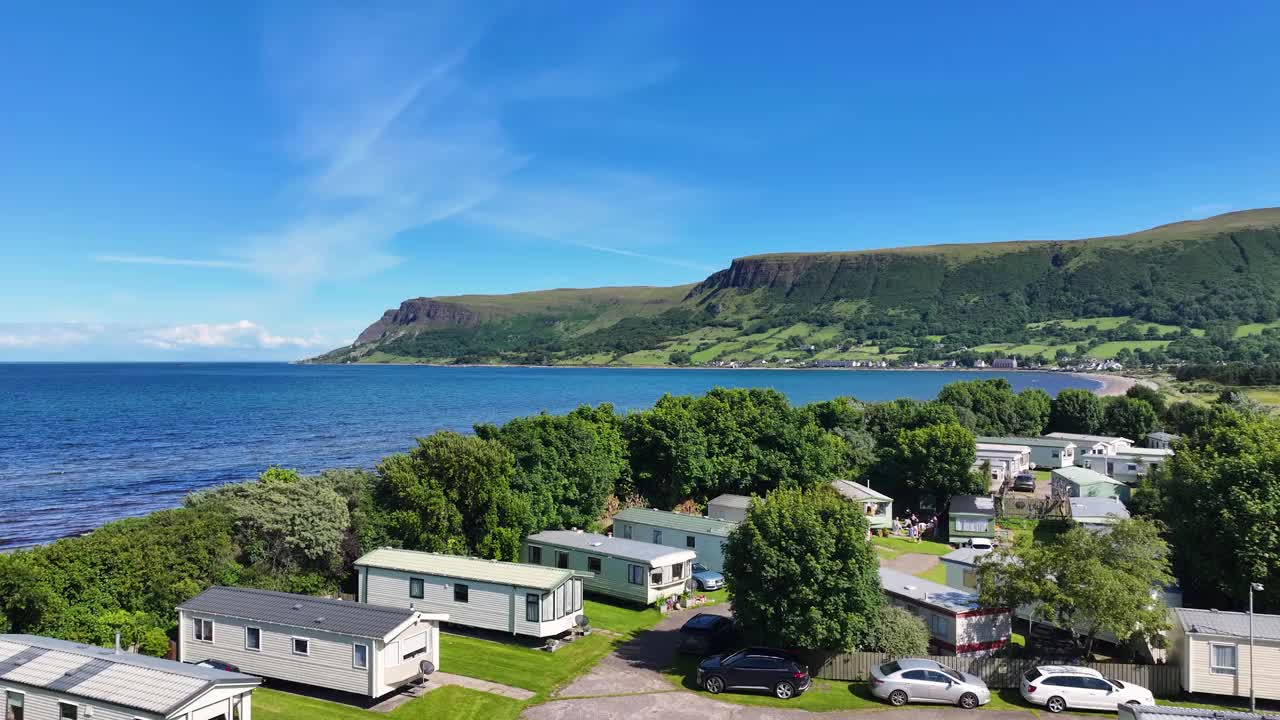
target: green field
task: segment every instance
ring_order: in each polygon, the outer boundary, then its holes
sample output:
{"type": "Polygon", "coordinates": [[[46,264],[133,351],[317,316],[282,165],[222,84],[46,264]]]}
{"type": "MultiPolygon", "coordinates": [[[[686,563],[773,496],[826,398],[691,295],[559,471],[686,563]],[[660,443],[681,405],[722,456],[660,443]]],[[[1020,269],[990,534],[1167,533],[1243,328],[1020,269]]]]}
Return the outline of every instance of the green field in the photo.
{"type": "Polygon", "coordinates": [[[1119,341],[1105,342],[1090,350],[1087,354],[1092,357],[1103,359],[1113,358],[1122,349],[1127,348],[1132,351],[1140,349],[1144,350],[1161,349],[1167,347],[1170,341],[1166,340],[1127,340],[1119,341]]]}
{"type": "Polygon", "coordinates": [[[1238,326],[1233,335],[1238,338],[1262,333],[1263,330],[1280,327],[1280,320],[1267,323],[1251,323],[1238,326]]]}

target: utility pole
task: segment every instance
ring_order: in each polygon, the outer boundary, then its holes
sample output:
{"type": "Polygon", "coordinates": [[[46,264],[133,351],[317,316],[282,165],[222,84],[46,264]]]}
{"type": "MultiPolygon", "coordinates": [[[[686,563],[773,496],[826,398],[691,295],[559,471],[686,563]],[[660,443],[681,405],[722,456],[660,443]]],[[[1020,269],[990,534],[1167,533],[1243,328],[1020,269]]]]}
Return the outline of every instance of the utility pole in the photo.
{"type": "Polygon", "coordinates": [[[1253,621],[1254,617],[1253,596],[1253,592],[1260,592],[1264,589],[1262,584],[1251,582],[1249,590],[1249,662],[1250,677],[1249,681],[1250,695],[1250,712],[1256,712],[1256,699],[1254,685],[1254,636],[1253,621]]]}

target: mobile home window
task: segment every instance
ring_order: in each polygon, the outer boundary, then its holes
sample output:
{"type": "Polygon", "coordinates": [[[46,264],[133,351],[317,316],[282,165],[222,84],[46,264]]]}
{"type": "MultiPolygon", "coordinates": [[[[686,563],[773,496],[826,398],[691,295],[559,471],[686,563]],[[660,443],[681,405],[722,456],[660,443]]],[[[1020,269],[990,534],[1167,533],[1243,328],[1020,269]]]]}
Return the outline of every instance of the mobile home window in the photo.
{"type": "Polygon", "coordinates": [[[254,627],[246,627],[245,649],[253,651],[261,651],[261,632],[260,628],[254,627]]]}
{"type": "Polygon", "coordinates": [[[353,668],[358,669],[368,669],[368,655],[369,649],[367,645],[357,643],[353,645],[353,668]]]}
{"type": "Polygon", "coordinates": [[[309,655],[309,639],[296,637],[292,639],[292,652],[296,655],[309,655]]]}
{"type": "Polygon", "coordinates": [[[465,584],[457,583],[454,586],[454,602],[467,603],[469,602],[469,586],[465,584]]]}
{"type": "Polygon", "coordinates": [[[1128,463],[1127,466],[1127,470],[1130,471],[1136,471],[1138,466],[1134,463],[1128,463]]]}
{"type": "Polygon", "coordinates": [[[956,527],[957,531],[966,532],[986,532],[988,528],[988,521],[985,519],[976,519],[956,518],[956,527]]]}
{"type": "Polygon", "coordinates": [[[409,585],[409,593],[411,598],[418,599],[423,599],[425,592],[425,581],[421,578],[410,578],[409,585]]]}
{"type": "Polygon", "coordinates": [[[212,620],[206,619],[194,618],[193,625],[194,639],[199,641],[210,642],[214,641],[214,625],[212,620]]]}
{"type": "Polygon", "coordinates": [[[696,548],[696,537],[692,535],[688,535],[686,539],[686,547],[692,549],[696,548]]]}
{"type": "Polygon", "coordinates": [[[60,712],[59,716],[60,720],[77,720],[78,716],[78,705],[59,702],[59,708],[60,712]]]}
{"type": "Polygon", "coordinates": [[[663,573],[661,568],[654,568],[651,572],[650,576],[650,580],[651,584],[656,585],[660,585],[663,581],[663,573]]]}
{"type": "Polygon", "coordinates": [[[556,567],[563,569],[568,569],[569,565],[569,553],[562,551],[556,551],[556,567]]]}
{"type": "Polygon", "coordinates": [[[528,551],[528,559],[531,564],[542,564],[542,548],[539,546],[529,546],[528,551]]]}
{"type": "Polygon", "coordinates": [[[662,544],[662,530],[658,529],[654,529],[652,532],[652,542],[655,544],[662,544]]]}
{"type": "Polygon", "coordinates": [[[6,713],[5,718],[15,720],[24,720],[25,716],[24,711],[24,694],[13,691],[6,691],[6,713]]]}
{"type": "Polygon", "coordinates": [[[631,584],[640,585],[644,585],[644,577],[645,569],[641,566],[632,564],[628,564],[628,582],[631,584]]]}
{"type": "Polygon", "coordinates": [[[1228,645],[1212,644],[1210,657],[1211,661],[1211,672],[1215,674],[1224,674],[1235,675],[1237,671],[1237,659],[1236,654],[1237,648],[1233,645],[1228,645]]]}
{"type": "Polygon", "coordinates": [[[632,527],[630,524],[624,523],[622,526],[623,539],[632,539],[632,527]]]}
{"type": "Polygon", "coordinates": [[[599,574],[602,569],[602,565],[601,558],[592,556],[588,556],[587,561],[587,569],[591,572],[599,574]]]}
{"type": "Polygon", "coordinates": [[[671,567],[672,571],[672,576],[673,580],[682,578],[684,568],[683,564],[676,564],[671,567]]]}
{"type": "Polygon", "coordinates": [[[535,623],[540,621],[540,595],[531,593],[526,595],[526,621],[535,623]]]}

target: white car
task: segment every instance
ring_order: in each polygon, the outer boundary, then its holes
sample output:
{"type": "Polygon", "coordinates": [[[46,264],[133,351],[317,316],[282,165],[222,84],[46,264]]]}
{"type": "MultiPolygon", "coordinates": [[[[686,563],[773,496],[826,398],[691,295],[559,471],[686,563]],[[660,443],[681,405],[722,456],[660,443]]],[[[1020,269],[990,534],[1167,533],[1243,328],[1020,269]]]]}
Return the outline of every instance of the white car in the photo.
{"type": "Polygon", "coordinates": [[[1089,668],[1073,666],[1039,666],[1025,672],[1020,683],[1020,694],[1027,702],[1044,706],[1049,712],[1058,713],[1066,709],[1088,709],[1116,711],[1119,705],[1156,705],[1153,695],[1147,688],[1103,677],[1098,671],[1089,668]]]}
{"type": "Polygon", "coordinates": [[[979,549],[992,550],[994,546],[992,540],[987,538],[979,538],[975,537],[967,540],[965,546],[970,548],[979,549]]]}

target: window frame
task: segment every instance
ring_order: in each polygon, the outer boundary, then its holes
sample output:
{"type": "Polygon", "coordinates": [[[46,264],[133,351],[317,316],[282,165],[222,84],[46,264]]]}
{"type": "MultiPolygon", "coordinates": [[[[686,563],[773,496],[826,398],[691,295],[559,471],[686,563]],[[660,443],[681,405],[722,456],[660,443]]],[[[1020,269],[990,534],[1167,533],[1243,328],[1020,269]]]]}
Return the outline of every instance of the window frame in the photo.
{"type": "Polygon", "coordinates": [[[62,701],[58,701],[58,709],[59,711],[58,720],[79,720],[80,716],[80,708],[79,704],[62,701]],[[73,714],[69,716],[66,715],[64,708],[71,708],[73,714]]]}
{"type": "Polygon", "coordinates": [[[244,650],[251,652],[261,652],[262,638],[262,632],[260,627],[252,626],[246,626],[245,631],[245,635],[244,650]],[[252,647],[249,643],[250,631],[257,631],[257,645],[252,647]]]}
{"type": "Polygon", "coordinates": [[[541,616],[542,600],[542,596],[537,593],[526,593],[525,603],[526,617],[526,622],[534,623],[538,623],[542,622],[541,616]],[[529,617],[532,613],[533,617],[529,617]]]}
{"type": "Polygon", "coordinates": [[[410,576],[409,581],[409,599],[425,599],[425,579],[417,577],[410,576]],[[418,589],[418,594],[414,593],[415,583],[418,589]]]}
{"type": "Polygon", "coordinates": [[[25,703],[26,693],[10,689],[6,689],[3,696],[4,704],[0,709],[5,712],[7,717],[8,711],[15,707],[22,709],[23,717],[26,718],[25,709],[25,703]],[[19,699],[19,704],[11,704],[11,701],[16,698],[19,699]]]}
{"type": "Polygon", "coordinates": [[[1237,676],[1239,671],[1239,660],[1238,645],[1229,643],[1210,642],[1209,662],[1210,668],[1210,673],[1216,675],[1222,675],[1237,676]],[[1230,649],[1234,666],[1225,666],[1217,665],[1217,648],[1230,649]]]}
{"type": "Polygon", "coordinates": [[[557,550],[555,559],[556,563],[555,567],[559,569],[569,569],[570,555],[568,551],[561,550],[557,550]]]}
{"type": "Polygon", "coordinates": [[[684,563],[676,563],[671,566],[671,573],[672,581],[684,579],[684,563]]]}
{"type": "Polygon", "coordinates": [[[627,564],[628,580],[628,584],[643,586],[645,585],[645,577],[647,569],[645,566],[631,563],[627,564]]]}
{"type": "Polygon", "coordinates": [[[210,618],[193,617],[193,639],[198,642],[215,643],[215,638],[214,621],[210,618]],[[204,627],[207,622],[208,638],[201,637],[201,631],[204,627]]]}
{"type": "Polygon", "coordinates": [[[535,545],[529,545],[528,550],[528,559],[530,564],[542,565],[542,547],[535,545]]]}
{"type": "Polygon", "coordinates": [[[691,549],[696,549],[696,535],[686,535],[686,548],[691,549]]]}
{"type": "Polygon", "coordinates": [[[663,533],[663,529],[654,528],[652,531],[652,544],[662,544],[663,533]]]}
{"type": "Polygon", "coordinates": [[[369,645],[366,643],[352,643],[352,669],[369,670],[369,645]],[[364,655],[363,666],[357,662],[358,657],[357,648],[364,648],[364,655]]]}
{"type": "Polygon", "coordinates": [[[311,639],[307,637],[297,636],[291,636],[291,654],[294,655],[308,657],[310,656],[310,645],[311,639]],[[305,651],[299,653],[297,643],[300,641],[305,643],[305,651]]]}
{"type": "Polygon", "coordinates": [[[622,526],[623,539],[632,539],[633,532],[632,527],[630,523],[623,523],[622,526]]]}
{"type": "Polygon", "coordinates": [[[588,555],[586,559],[587,571],[597,574],[602,573],[602,558],[598,556],[594,556],[588,555]],[[592,566],[594,562],[595,567],[592,566]]]}
{"type": "Polygon", "coordinates": [[[469,585],[464,583],[455,583],[453,589],[453,602],[458,603],[469,604],[469,585]]]}

